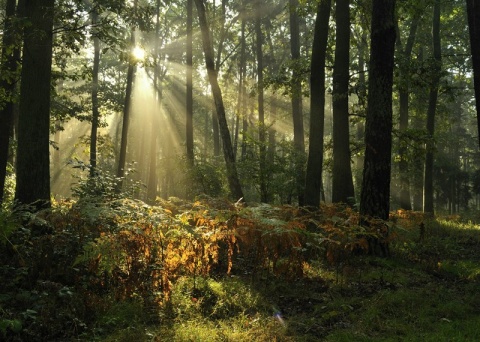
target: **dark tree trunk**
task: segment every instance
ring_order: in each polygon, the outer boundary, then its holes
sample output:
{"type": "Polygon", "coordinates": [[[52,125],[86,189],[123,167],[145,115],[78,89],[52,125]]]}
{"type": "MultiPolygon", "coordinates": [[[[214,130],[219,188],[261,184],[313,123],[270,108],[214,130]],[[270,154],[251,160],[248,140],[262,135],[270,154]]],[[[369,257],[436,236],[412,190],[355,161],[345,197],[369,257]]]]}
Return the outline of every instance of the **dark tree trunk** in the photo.
{"type": "Polygon", "coordinates": [[[187,159],[190,166],[194,166],[194,151],[193,128],[193,48],[192,44],[193,40],[192,36],[193,28],[193,0],[187,0],[187,42],[186,71],[186,137],[187,159]]]}
{"type": "Polygon", "coordinates": [[[304,190],[305,180],[304,163],[305,155],[304,132],[302,105],[302,100],[301,77],[298,64],[297,62],[300,60],[300,43],[299,20],[297,11],[298,9],[298,0],[289,0],[290,26],[290,33],[291,37],[290,41],[291,55],[294,66],[292,72],[292,94],[291,94],[294,137],[294,145],[296,153],[295,167],[296,177],[296,184],[298,196],[298,203],[300,207],[304,204],[304,190]]]}
{"type": "MultiPolygon", "coordinates": [[[[415,211],[423,211],[423,199],[424,165],[425,158],[424,147],[423,145],[418,144],[414,147],[418,152],[414,159],[412,164],[413,168],[412,190],[413,194],[413,204],[412,209],[415,211]]],[[[420,131],[425,129],[425,123],[419,114],[412,117],[412,125],[415,130],[420,131]]],[[[425,101],[423,94],[420,96],[415,96],[413,99],[417,108],[423,108],[425,101]]],[[[420,66],[424,61],[424,47],[420,45],[417,55],[417,60],[420,66]]]]}
{"type": "MultiPolygon", "coordinates": [[[[409,117],[409,70],[412,51],[420,18],[420,15],[415,15],[410,26],[409,34],[405,48],[403,48],[399,34],[397,38],[397,44],[401,57],[399,71],[400,80],[399,91],[399,117],[400,115],[399,125],[400,135],[404,134],[408,129],[409,117]]],[[[406,210],[412,210],[410,187],[410,182],[406,144],[402,141],[400,141],[400,146],[398,151],[399,155],[400,190],[399,197],[399,207],[406,210]]]]}
{"type": "Polygon", "coordinates": [[[373,9],[371,29],[371,47],[369,69],[368,99],[365,136],[365,156],[360,208],[360,214],[364,219],[373,218],[387,220],[389,216],[390,185],[392,133],[392,93],[394,58],[395,30],[394,18],[395,0],[373,0],[373,9]]]}
{"type": "Polygon", "coordinates": [[[433,49],[433,56],[435,63],[434,65],[432,83],[430,88],[429,101],[427,113],[427,125],[426,125],[428,137],[426,148],[425,170],[424,179],[424,213],[434,214],[433,172],[434,144],[435,117],[438,95],[438,90],[440,78],[441,64],[440,18],[440,0],[435,0],[434,6],[432,27],[433,49]]]}
{"type": "MultiPolygon", "coordinates": [[[[98,36],[96,32],[93,33],[94,54],[92,76],[92,88],[91,92],[92,106],[92,121],[90,141],[90,175],[91,177],[95,176],[96,172],[97,162],[97,137],[99,118],[99,111],[98,90],[99,84],[98,79],[100,59],[100,41],[98,36]]],[[[98,19],[98,14],[95,6],[92,10],[91,17],[92,27],[96,27],[98,19]]]]}
{"type": "Polygon", "coordinates": [[[15,104],[13,99],[15,91],[18,69],[17,65],[20,55],[20,47],[15,45],[19,34],[14,23],[16,11],[16,0],[7,0],[5,11],[4,30],[2,44],[2,63],[0,67],[2,76],[0,79],[0,87],[4,92],[6,97],[1,106],[0,113],[0,206],[3,201],[3,197],[5,186],[6,171],[9,155],[9,143],[13,130],[15,104]]]}
{"type": "Polygon", "coordinates": [[[212,108],[212,114],[211,118],[212,122],[213,138],[213,152],[214,156],[219,156],[220,154],[220,138],[219,121],[216,110],[215,108],[212,108]]]}
{"type": "MultiPolygon", "coordinates": [[[[270,97],[269,103],[270,103],[269,121],[268,134],[268,138],[266,156],[266,164],[268,170],[275,170],[276,141],[277,130],[276,126],[277,114],[277,110],[279,106],[279,101],[278,96],[274,91],[270,97]]],[[[279,66],[275,54],[276,48],[275,50],[271,32],[272,30],[267,28],[265,37],[269,47],[269,53],[268,58],[269,62],[267,67],[270,69],[269,72],[274,74],[278,72],[279,66]]],[[[270,191],[268,194],[268,200],[267,202],[271,203],[274,199],[273,195],[275,195],[270,191]]],[[[274,27],[270,23],[271,17],[267,17],[268,20],[267,25],[270,28],[274,27]]]]}
{"type": "Polygon", "coordinates": [[[333,73],[333,90],[332,94],[333,102],[333,149],[332,192],[332,203],[342,202],[354,205],[354,191],[351,167],[349,125],[349,99],[348,95],[349,77],[349,60],[350,38],[350,21],[349,0],[336,0],[336,32],[335,61],[333,73]]]}
{"type": "MultiPolygon", "coordinates": [[[[136,67],[136,63],[133,59],[133,57],[129,57],[129,63],[127,71],[126,87],[125,94],[123,113],[122,129],[120,150],[118,166],[116,176],[120,179],[118,184],[117,191],[121,192],[123,184],[123,178],[125,174],[126,156],[127,150],[127,146],[128,134],[131,108],[131,102],[132,92],[136,67]]],[[[135,30],[133,27],[131,30],[131,36],[130,47],[132,50],[135,45],[135,30]]]]}
{"type": "Polygon", "coordinates": [[[311,108],[310,121],[309,152],[307,162],[305,190],[305,205],[317,209],[319,208],[321,195],[323,160],[324,132],[325,102],[325,69],[326,53],[328,38],[329,22],[331,7],[331,0],[325,0],[318,3],[316,18],[311,63],[310,87],[311,85],[310,105],[311,108]]]}
{"type": "MultiPolygon", "coordinates": [[[[366,111],[367,95],[367,90],[365,72],[365,59],[368,49],[367,34],[363,32],[361,37],[361,41],[358,47],[358,67],[359,71],[358,90],[357,94],[358,98],[358,103],[359,111],[363,113],[366,111]]],[[[356,168],[355,177],[355,184],[358,190],[360,189],[362,181],[362,175],[364,164],[364,160],[363,156],[358,152],[355,161],[356,168]]],[[[357,122],[355,135],[358,143],[364,141],[364,137],[365,123],[363,119],[362,119],[357,122]]]]}
{"type": "Polygon", "coordinates": [[[469,35],[470,39],[473,69],[474,79],[474,85],[476,105],[477,118],[478,142],[480,148],[480,5],[479,1],[475,0],[466,0],[469,31],[469,35]]]}
{"type": "Polygon", "coordinates": [[[236,120],[234,139],[234,154],[236,159],[238,147],[238,139],[239,133],[240,119],[243,121],[246,115],[246,88],[245,84],[246,74],[246,41],[245,32],[246,24],[245,11],[241,15],[241,36],[240,59],[239,64],[240,74],[239,89],[236,120]]]}
{"type": "Polygon", "coordinates": [[[24,204],[31,204],[35,202],[36,209],[50,206],[49,132],[50,120],[50,103],[52,56],[52,39],[54,0],[34,0],[25,2],[25,15],[30,24],[25,27],[24,34],[24,44],[20,94],[20,108],[18,134],[17,161],[17,183],[15,197],[18,202],[24,204]]]}
{"type": "Polygon", "coordinates": [[[241,159],[244,160],[246,159],[248,150],[247,141],[247,134],[249,127],[247,108],[248,104],[247,103],[246,91],[246,87],[244,87],[245,90],[243,99],[244,105],[244,115],[242,119],[242,136],[241,155],[241,159]]]}
{"type": "Polygon", "coordinates": [[[213,48],[210,37],[210,31],[207,20],[205,5],[203,0],[195,0],[196,5],[199,18],[200,26],[202,33],[202,37],[205,60],[209,81],[211,86],[215,104],[216,111],[218,118],[221,136],[222,136],[224,157],[226,163],[227,175],[231,196],[236,200],[245,200],[238,176],[229,130],[227,124],[225,110],[221,90],[218,83],[217,72],[215,69],[213,48]]]}

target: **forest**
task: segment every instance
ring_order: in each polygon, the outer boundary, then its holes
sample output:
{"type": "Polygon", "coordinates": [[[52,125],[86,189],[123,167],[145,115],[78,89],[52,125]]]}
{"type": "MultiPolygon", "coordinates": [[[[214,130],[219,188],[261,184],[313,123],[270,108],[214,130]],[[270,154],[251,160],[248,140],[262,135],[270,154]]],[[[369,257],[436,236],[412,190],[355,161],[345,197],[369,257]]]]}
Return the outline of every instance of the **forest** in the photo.
{"type": "Polygon", "coordinates": [[[471,0],[0,0],[0,341],[480,341],[480,117],[480,2],[471,0]]]}

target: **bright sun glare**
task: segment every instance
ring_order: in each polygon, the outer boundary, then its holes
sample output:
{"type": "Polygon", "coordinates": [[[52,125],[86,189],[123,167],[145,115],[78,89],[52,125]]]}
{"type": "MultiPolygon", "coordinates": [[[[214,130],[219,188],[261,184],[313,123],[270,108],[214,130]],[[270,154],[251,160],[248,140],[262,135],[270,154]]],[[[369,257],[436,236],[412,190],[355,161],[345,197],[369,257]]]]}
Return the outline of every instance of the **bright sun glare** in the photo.
{"type": "Polygon", "coordinates": [[[134,58],[138,61],[143,61],[145,57],[145,50],[139,46],[135,46],[135,47],[132,52],[134,58]]]}

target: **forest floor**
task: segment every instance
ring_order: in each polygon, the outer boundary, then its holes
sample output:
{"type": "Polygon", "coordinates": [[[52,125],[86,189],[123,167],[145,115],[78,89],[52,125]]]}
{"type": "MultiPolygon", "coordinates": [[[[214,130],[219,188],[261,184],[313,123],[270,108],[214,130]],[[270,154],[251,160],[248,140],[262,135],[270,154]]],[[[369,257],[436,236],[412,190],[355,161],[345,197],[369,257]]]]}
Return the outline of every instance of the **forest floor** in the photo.
{"type": "Polygon", "coordinates": [[[233,341],[480,341],[480,214],[425,219],[420,213],[395,213],[390,221],[390,256],[378,257],[357,253],[353,247],[362,245],[358,225],[351,222],[359,215],[351,211],[328,206],[322,209],[321,234],[306,235],[298,227],[298,209],[267,206],[242,209],[216,209],[197,203],[183,211],[168,204],[152,207],[128,199],[105,206],[91,202],[65,203],[45,214],[30,217],[27,225],[10,224],[7,215],[0,222],[5,239],[0,256],[0,341],[116,341],[134,342],[161,341],[190,341],[207,342],[233,341]],[[304,256],[311,244],[322,246],[315,255],[304,256]],[[47,226],[47,234],[32,234],[47,226]]]}
{"type": "Polygon", "coordinates": [[[391,256],[387,258],[364,256],[353,256],[333,266],[324,261],[312,262],[301,279],[287,281],[265,271],[256,274],[235,269],[229,277],[181,278],[177,282],[172,295],[172,315],[160,317],[160,324],[150,324],[141,309],[124,303],[112,308],[99,323],[99,327],[115,317],[115,322],[99,340],[106,341],[348,341],[480,341],[480,226],[473,223],[461,223],[456,216],[427,222],[421,238],[418,229],[403,228],[401,224],[395,226],[397,237],[391,245],[391,256]]]}

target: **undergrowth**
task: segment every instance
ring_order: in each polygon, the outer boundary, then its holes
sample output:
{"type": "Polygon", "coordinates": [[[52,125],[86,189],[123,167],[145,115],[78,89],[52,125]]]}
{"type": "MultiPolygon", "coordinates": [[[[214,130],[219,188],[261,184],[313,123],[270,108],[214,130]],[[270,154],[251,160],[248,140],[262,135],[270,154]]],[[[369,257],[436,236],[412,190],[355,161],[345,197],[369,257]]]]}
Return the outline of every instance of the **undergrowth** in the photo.
{"type": "Polygon", "coordinates": [[[203,197],[192,203],[175,198],[159,200],[153,205],[119,196],[98,196],[98,192],[88,192],[77,200],[54,203],[53,209],[32,214],[26,211],[4,209],[0,214],[1,252],[0,319],[0,338],[9,341],[63,341],[74,340],[97,341],[234,341],[241,340],[262,341],[433,340],[444,334],[448,340],[474,340],[480,336],[474,327],[479,323],[480,303],[476,296],[480,275],[478,227],[472,222],[462,222],[459,217],[428,219],[419,213],[399,211],[392,214],[388,222],[371,221],[368,228],[362,227],[357,213],[352,208],[336,205],[323,205],[320,212],[309,212],[300,207],[263,205],[243,207],[221,199],[203,197]],[[373,238],[390,245],[391,254],[387,259],[368,255],[373,238]]]}

